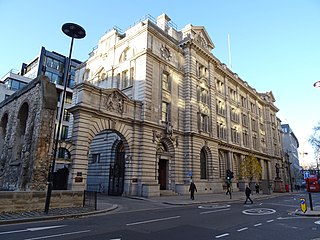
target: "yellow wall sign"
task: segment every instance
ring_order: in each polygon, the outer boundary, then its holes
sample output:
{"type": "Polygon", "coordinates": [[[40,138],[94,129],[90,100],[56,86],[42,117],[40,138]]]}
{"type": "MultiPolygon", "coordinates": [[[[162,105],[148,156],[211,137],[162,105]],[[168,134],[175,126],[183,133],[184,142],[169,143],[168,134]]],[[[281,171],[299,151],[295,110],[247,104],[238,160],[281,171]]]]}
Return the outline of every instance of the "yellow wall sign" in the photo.
{"type": "Polygon", "coordinates": [[[306,200],[305,198],[300,198],[300,205],[301,211],[305,213],[307,211],[307,207],[306,200]]]}

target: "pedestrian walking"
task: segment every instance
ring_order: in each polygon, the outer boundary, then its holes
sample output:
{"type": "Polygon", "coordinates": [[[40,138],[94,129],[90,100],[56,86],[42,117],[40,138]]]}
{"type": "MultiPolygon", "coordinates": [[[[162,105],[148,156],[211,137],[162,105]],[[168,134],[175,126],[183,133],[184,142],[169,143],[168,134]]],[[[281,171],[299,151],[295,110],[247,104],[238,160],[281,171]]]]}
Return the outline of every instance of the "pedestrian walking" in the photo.
{"type": "Polygon", "coordinates": [[[257,183],[255,183],[255,186],[256,194],[259,194],[259,184],[257,183]]]}
{"type": "Polygon", "coordinates": [[[250,203],[253,204],[253,202],[251,198],[250,199],[251,190],[247,184],[245,191],[246,199],[244,204],[246,204],[248,199],[252,202],[250,203]]]}
{"type": "Polygon", "coordinates": [[[193,181],[194,180],[191,180],[190,187],[189,186],[190,197],[193,201],[194,199],[194,192],[196,191],[197,193],[197,189],[196,186],[193,181]]]}

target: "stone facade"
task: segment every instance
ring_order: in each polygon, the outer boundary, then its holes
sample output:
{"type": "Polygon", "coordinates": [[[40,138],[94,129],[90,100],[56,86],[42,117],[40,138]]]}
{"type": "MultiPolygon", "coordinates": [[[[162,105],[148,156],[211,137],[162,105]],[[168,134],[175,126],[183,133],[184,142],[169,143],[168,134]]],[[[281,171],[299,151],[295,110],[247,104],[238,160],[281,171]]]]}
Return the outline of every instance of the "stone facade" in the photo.
{"type": "Polygon", "coordinates": [[[55,115],[57,104],[57,98],[55,85],[49,82],[47,77],[38,77],[22,89],[16,92],[4,101],[0,103],[0,156],[0,186],[1,190],[18,191],[23,191],[32,190],[36,191],[45,190],[47,181],[49,165],[51,160],[50,155],[51,154],[54,131],[55,115]]]}
{"type": "Polygon", "coordinates": [[[86,187],[115,194],[149,196],[157,196],[163,191],[187,193],[191,175],[200,193],[221,192],[225,183],[226,169],[234,171],[233,188],[241,190],[244,180],[239,177],[239,165],[249,153],[253,153],[258,159],[262,168],[262,187],[269,188],[275,176],[275,162],[282,162],[282,149],[280,120],[275,116],[278,110],[274,104],[275,100],[272,92],[259,93],[212,54],[214,45],[204,27],[189,24],[179,31],[173,27],[168,16],[164,14],[157,18],[157,22],[147,19],[140,22],[123,33],[115,29],[108,32],[100,39],[98,46],[90,55],[89,59],[80,66],[76,73],[76,81],[80,84],[74,89],[73,106],[70,110],[74,118],[70,149],[73,163],[69,184],[69,188],[76,190],[86,187]]]}

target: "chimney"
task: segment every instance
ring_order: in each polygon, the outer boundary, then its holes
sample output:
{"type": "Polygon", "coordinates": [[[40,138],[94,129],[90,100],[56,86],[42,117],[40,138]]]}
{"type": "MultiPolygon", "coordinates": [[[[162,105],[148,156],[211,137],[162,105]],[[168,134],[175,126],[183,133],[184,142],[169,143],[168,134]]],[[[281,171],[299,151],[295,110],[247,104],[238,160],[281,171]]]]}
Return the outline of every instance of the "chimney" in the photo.
{"type": "Polygon", "coordinates": [[[163,30],[163,31],[168,32],[168,23],[171,19],[164,13],[163,14],[157,17],[157,26],[163,30]]]}

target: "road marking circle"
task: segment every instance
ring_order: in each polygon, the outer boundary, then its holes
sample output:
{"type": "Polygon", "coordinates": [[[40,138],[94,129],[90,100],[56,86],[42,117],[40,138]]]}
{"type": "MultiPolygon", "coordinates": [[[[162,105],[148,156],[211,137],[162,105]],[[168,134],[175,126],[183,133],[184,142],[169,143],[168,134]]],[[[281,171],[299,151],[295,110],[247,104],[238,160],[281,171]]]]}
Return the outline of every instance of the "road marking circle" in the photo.
{"type": "Polygon", "coordinates": [[[253,209],[243,210],[242,213],[248,215],[267,215],[272,214],[276,212],[277,211],[273,209],[263,208],[255,208],[253,209]]]}

